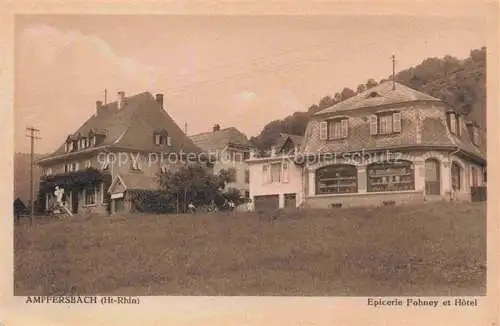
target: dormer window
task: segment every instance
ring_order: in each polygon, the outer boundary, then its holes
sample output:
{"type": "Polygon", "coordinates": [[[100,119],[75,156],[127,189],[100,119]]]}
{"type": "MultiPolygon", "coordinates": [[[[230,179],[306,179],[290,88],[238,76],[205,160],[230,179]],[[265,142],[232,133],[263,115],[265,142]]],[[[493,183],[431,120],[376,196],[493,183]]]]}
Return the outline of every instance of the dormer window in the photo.
{"type": "Polygon", "coordinates": [[[164,129],[160,129],[162,130],[156,130],[154,133],[154,141],[155,145],[164,146],[171,146],[171,139],[168,134],[168,132],[164,129]]]}
{"type": "Polygon", "coordinates": [[[401,133],[401,112],[397,111],[386,111],[384,112],[380,112],[371,116],[370,117],[370,135],[387,135],[395,133],[401,133]]]}
{"type": "Polygon", "coordinates": [[[320,122],[320,139],[325,140],[334,140],[343,139],[348,137],[348,117],[338,117],[334,118],[324,121],[320,122]]]}
{"type": "Polygon", "coordinates": [[[382,96],[378,93],[374,91],[372,92],[371,92],[365,97],[368,98],[380,97],[382,96]]]}
{"type": "Polygon", "coordinates": [[[66,152],[71,152],[76,150],[76,146],[77,146],[76,142],[72,141],[73,140],[68,140],[65,145],[65,148],[66,152]]]}

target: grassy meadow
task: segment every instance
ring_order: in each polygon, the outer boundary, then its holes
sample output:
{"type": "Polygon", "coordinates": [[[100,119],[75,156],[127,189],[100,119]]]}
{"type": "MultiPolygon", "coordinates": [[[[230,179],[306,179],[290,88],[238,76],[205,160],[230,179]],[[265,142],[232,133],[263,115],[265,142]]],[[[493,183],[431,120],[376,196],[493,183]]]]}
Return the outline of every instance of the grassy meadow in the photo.
{"type": "Polygon", "coordinates": [[[281,212],[272,214],[256,213],[229,213],[182,215],[134,215],[110,217],[79,217],[69,220],[39,220],[34,228],[25,223],[16,224],[14,231],[14,295],[235,295],[326,296],[462,295],[484,295],[486,290],[486,203],[440,203],[422,205],[281,212]]]}

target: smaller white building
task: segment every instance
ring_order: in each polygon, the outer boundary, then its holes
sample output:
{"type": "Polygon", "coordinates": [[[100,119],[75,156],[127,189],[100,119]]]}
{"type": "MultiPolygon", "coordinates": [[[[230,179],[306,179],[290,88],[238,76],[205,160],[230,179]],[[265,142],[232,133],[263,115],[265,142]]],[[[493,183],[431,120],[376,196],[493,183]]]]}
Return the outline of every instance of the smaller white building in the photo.
{"type": "Polygon", "coordinates": [[[250,197],[253,203],[253,208],[259,210],[285,208],[294,208],[298,207],[302,204],[304,197],[304,193],[302,188],[303,170],[301,166],[297,166],[294,162],[294,155],[283,154],[278,155],[273,152],[269,157],[256,157],[252,156],[247,162],[249,168],[250,180],[250,197]]]}

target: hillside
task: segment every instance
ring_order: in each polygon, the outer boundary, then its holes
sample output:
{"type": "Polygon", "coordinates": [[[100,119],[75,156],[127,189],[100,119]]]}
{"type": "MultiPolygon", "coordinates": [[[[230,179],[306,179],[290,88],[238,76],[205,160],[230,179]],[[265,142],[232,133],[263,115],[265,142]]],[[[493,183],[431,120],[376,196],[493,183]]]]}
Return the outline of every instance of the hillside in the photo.
{"type": "MultiPolygon", "coordinates": [[[[486,47],[479,49],[471,50],[469,57],[462,60],[448,55],[442,58],[428,58],[418,65],[399,72],[395,76],[395,80],[403,84],[443,100],[461,112],[466,113],[470,119],[475,121],[480,125],[482,130],[486,131],[486,86],[485,82],[486,66],[486,47]]],[[[318,111],[337,103],[378,84],[374,79],[368,79],[365,83],[359,84],[355,90],[346,87],[332,96],[328,95],[323,97],[318,103],[310,106],[307,111],[295,113],[281,120],[272,121],[265,126],[259,135],[250,139],[253,144],[262,151],[270,147],[282,132],[293,134],[303,135],[310,115],[318,111]]],[[[389,80],[390,76],[380,81],[389,80]]]]}
{"type": "MultiPolygon", "coordinates": [[[[18,197],[27,205],[29,201],[30,197],[30,154],[26,153],[14,153],[14,199],[18,197]]],[[[41,168],[35,165],[34,174],[35,196],[39,185],[39,180],[41,172],[41,168]]],[[[42,156],[42,154],[35,154],[35,161],[42,156]]]]}

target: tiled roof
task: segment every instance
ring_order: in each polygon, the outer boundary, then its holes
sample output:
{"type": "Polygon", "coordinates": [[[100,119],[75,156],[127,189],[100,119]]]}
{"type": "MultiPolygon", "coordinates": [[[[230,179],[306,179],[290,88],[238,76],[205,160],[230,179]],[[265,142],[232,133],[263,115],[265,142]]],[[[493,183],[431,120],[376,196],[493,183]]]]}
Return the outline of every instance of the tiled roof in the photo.
{"type": "MultiPolygon", "coordinates": [[[[100,109],[98,113],[89,118],[82,126],[68,137],[73,138],[79,135],[87,137],[91,130],[100,134],[105,134],[103,141],[97,146],[100,148],[108,146],[135,150],[150,151],[178,151],[182,149],[186,152],[200,152],[200,149],[184,133],[175,122],[154,98],[152,94],[148,92],[144,92],[125,98],[125,105],[121,110],[117,110],[117,102],[112,102],[105,105],[100,109]],[[167,130],[170,137],[172,146],[166,149],[154,144],[153,139],[153,131],[159,129],[163,129],[167,130]]],[[[42,160],[60,155],[66,154],[64,143],[54,152],[42,160]]]]}
{"type": "Polygon", "coordinates": [[[396,82],[394,91],[392,81],[388,81],[380,84],[354,96],[341,102],[317,112],[315,115],[320,115],[328,113],[344,111],[366,107],[370,107],[414,101],[435,101],[442,102],[438,99],[410,88],[396,82]]]}
{"type": "Polygon", "coordinates": [[[220,129],[220,130],[201,133],[190,136],[191,140],[199,147],[204,150],[207,151],[223,150],[227,146],[231,144],[232,145],[247,147],[251,147],[251,144],[245,135],[239,131],[234,127],[228,127],[230,128],[220,129]]]}
{"type": "Polygon", "coordinates": [[[313,116],[307,127],[301,152],[309,154],[321,153],[340,154],[344,152],[381,149],[400,148],[415,146],[437,146],[458,147],[467,152],[485,159],[485,153],[472,143],[471,137],[467,129],[463,129],[460,136],[450,134],[445,118],[446,107],[435,106],[428,103],[403,103],[395,107],[401,108],[402,120],[401,133],[386,135],[370,135],[370,122],[367,117],[377,111],[378,107],[367,107],[361,110],[356,110],[349,113],[349,121],[348,138],[336,140],[319,140],[319,123],[323,120],[319,116],[313,116]]]}

